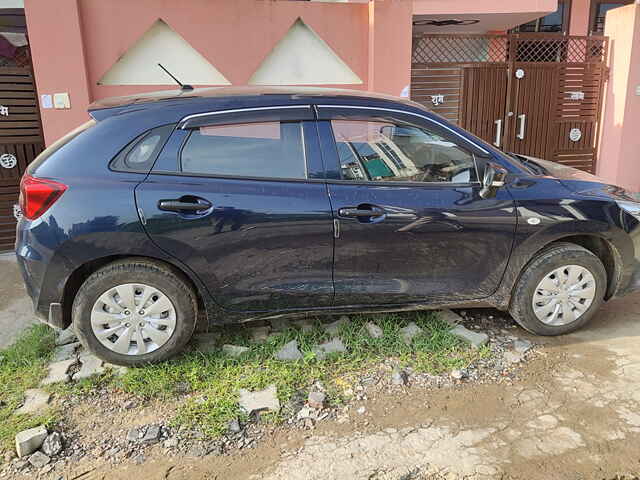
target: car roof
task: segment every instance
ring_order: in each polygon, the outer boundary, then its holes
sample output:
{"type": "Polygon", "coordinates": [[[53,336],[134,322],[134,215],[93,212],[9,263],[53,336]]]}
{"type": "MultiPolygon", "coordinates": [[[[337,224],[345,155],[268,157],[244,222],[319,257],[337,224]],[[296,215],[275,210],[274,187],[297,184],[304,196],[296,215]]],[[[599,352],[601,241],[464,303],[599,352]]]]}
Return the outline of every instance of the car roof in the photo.
{"type": "Polygon", "coordinates": [[[231,102],[241,105],[249,104],[256,106],[280,105],[284,103],[315,103],[327,99],[346,98],[373,101],[394,102],[425,110],[424,106],[405,98],[359,90],[309,87],[246,87],[228,86],[185,90],[179,88],[125,96],[108,98],[94,102],[88,108],[89,112],[95,117],[111,116],[105,112],[98,113],[102,110],[112,109],[120,111],[125,107],[135,106],[137,110],[146,107],[157,107],[159,103],[188,103],[196,99],[208,99],[213,110],[217,104],[228,108],[231,102]]]}

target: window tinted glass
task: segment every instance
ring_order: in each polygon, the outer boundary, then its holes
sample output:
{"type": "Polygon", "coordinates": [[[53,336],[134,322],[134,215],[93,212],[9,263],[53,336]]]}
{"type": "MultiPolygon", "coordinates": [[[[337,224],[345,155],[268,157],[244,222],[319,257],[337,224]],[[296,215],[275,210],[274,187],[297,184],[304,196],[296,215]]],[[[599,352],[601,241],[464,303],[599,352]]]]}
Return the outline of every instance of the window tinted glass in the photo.
{"type": "Polygon", "coordinates": [[[354,121],[334,121],[332,123],[341,165],[342,178],[349,180],[436,182],[466,183],[478,181],[473,155],[441,135],[412,126],[378,122],[354,121]]]}
{"type": "Polygon", "coordinates": [[[302,125],[298,122],[267,122],[261,123],[226,125],[203,127],[193,130],[182,151],[181,158],[182,171],[192,173],[249,177],[293,178],[300,179],[306,178],[306,172],[302,133],[302,125]]]}

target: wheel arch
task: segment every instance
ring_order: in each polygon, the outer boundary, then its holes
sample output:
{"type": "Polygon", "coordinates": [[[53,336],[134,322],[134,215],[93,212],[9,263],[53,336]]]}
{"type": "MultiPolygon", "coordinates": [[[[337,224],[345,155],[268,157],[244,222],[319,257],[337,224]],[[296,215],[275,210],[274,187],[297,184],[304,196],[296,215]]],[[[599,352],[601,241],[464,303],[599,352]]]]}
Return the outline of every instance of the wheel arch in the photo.
{"type": "Polygon", "coordinates": [[[576,233],[563,235],[547,242],[530,255],[528,259],[520,269],[510,289],[509,304],[522,275],[527,268],[539,255],[550,247],[556,244],[569,243],[580,246],[594,254],[603,263],[607,276],[607,287],[605,295],[605,300],[609,299],[615,295],[618,286],[622,275],[622,257],[617,247],[608,239],[596,234],[586,233],[576,233]]]}
{"type": "Polygon", "coordinates": [[[70,274],[65,283],[63,291],[62,304],[62,314],[65,328],[72,324],[72,307],[74,299],[79,289],[88,277],[101,268],[112,263],[123,260],[138,261],[147,261],[163,265],[185,281],[193,290],[196,296],[198,304],[198,318],[196,331],[205,331],[208,329],[210,312],[209,304],[206,300],[206,293],[203,289],[198,280],[175,264],[164,259],[150,256],[142,255],[113,254],[97,258],[87,262],[79,266],[70,274]]]}

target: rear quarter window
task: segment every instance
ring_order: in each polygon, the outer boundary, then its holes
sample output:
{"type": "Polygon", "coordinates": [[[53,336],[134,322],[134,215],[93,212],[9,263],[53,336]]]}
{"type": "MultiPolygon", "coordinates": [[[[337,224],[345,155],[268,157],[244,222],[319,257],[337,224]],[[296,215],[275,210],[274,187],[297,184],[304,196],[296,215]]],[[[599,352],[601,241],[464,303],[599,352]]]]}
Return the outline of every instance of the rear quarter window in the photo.
{"type": "Polygon", "coordinates": [[[175,126],[174,124],[157,127],[148,131],[139,136],[127,145],[112,161],[110,166],[112,170],[130,172],[147,173],[152,167],[154,162],[175,126]]]}

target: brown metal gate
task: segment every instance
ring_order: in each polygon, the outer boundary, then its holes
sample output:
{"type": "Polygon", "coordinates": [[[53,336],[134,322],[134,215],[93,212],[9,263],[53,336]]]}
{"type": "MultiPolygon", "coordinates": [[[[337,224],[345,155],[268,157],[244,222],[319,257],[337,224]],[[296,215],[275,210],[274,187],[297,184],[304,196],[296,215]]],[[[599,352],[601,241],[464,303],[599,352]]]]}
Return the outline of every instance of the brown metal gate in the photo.
{"type": "Polygon", "coordinates": [[[44,148],[37,98],[32,71],[30,67],[0,67],[0,251],[13,249],[15,239],[16,217],[20,214],[17,208],[20,178],[29,164],[44,148]]]}
{"type": "Polygon", "coordinates": [[[595,171],[599,125],[606,74],[607,38],[535,34],[478,35],[432,35],[424,34],[413,38],[411,93],[412,98],[487,141],[507,151],[545,158],[588,171],[595,171]]]}

